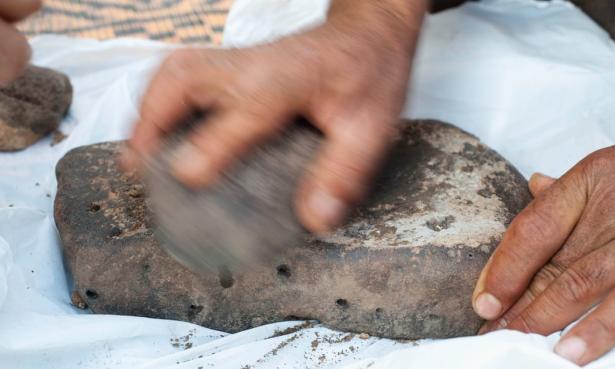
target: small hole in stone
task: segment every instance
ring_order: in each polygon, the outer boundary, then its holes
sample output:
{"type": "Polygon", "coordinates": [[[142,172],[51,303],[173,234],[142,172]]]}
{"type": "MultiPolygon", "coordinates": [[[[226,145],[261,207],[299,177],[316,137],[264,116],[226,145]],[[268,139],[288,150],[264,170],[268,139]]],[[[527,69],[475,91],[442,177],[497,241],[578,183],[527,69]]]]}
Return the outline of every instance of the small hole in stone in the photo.
{"type": "Polygon", "coordinates": [[[91,289],[86,289],[86,291],[85,293],[87,297],[91,299],[95,299],[98,298],[99,295],[98,294],[95,290],[91,289]]]}
{"type": "Polygon", "coordinates": [[[92,212],[97,212],[101,210],[101,206],[99,204],[93,203],[90,206],[89,211],[92,212]]]}
{"type": "Polygon", "coordinates": [[[348,307],[348,301],[345,299],[337,299],[336,301],[336,305],[339,307],[344,308],[348,307]]]}
{"type": "Polygon", "coordinates": [[[121,235],[122,231],[119,227],[113,227],[110,232],[110,237],[117,237],[121,235]]]}
{"type": "Polygon", "coordinates": [[[473,253],[469,252],[471,253],[468,253],[468,258],[471,258],[469,259],[473,258],[474,254],[473,256],[473,253]]]}
{"type": "Polygon", "coordinates": [[[195,311],[197,313],[203,310],[203,306],[199,305],[191,304],[190,306],[190,310],[195,311]]]}
{"type": "Polygon", "coordinates": [[[291,321],[300,320],[305,321],[314,320],[314,319],[309,317],[305,317],[294,315],[288,315],[283,318],[284,321],[291,321]]]}
{"type": "Polygon", "coordinates": [[[378,314],[381,314],[383,311],[383,309],[381,308],[376,308],[375,312],[378,314]]]}
{"type": "Polygon", "coordinates": [[[219,269],[219,280],[221,287],[225,288],[229,288],[233,286],[234,282],[234,280],[230,271],[227,266],[220,266],[219,269]]]}
{"type": "Polygon", "coordinates": [[[149,264],[145,264],[143,267],[143,270],[147,272],[150,271],[151,267],[149,264]]]}
{"type": "Polygon", "coordinates": [[[285,264],[284,264],[277,266],[277,268],[276,268],[278,276],[286,278],[288,278],[291,276],[291,272],[289,266],[285,264]]]}

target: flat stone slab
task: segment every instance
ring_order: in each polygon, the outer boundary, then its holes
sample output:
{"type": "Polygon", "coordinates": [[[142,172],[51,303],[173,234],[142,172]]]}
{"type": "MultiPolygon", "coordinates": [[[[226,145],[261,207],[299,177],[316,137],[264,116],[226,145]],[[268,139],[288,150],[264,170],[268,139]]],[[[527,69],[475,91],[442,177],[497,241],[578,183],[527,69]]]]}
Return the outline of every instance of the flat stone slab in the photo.
{"type": "Polygon", "coordinates": [[[439,338],[473,335],[482,323],[472,310],[471,294],[479,273],[511,220],[531,199],[525,179],[499,155],[482,144],[474,137],[450,125],[433,121],[404,122],[399,141],[370,198],[353,216],[345,227],[324,238],[306,237],[266,262],[239,273],[222,269],[216,272],[194,273],[176,261],[163,250],[154,235],[155,230],[144,187],[135,176],[123,174],[115,163],[120,143],[105,143],[78,148],[68,153],[57,165],[58,192],[55,202],[55,218],[64,247],[67,265],[74,278],[76,295],[73,300],[86,304],[96,313],[144,316],[188,321],[223,331],[234,332],[277,321],[301,318],[316,319],[336,329],[392,338],[439,338]]]}
{"type": "Polygon", "coordinates": [[[17,151],[28,147],[57,128],[67,112],[72,102],[72,86],[67,76],[63,74],[49,69],[29,65],[21,76],[6,86],[0,86],[0,151],[17,151]]]}

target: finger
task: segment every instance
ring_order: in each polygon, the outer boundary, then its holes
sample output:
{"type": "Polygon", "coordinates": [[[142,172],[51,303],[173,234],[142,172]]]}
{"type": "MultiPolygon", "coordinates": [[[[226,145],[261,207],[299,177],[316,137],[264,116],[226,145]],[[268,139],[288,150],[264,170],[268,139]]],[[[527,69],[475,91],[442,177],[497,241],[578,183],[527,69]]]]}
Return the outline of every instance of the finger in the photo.
{"type": "Polygon", "coordinates": [[[212,103],[206,90],[199,94],[194,92],[195,86],[201,78],[200,74],[207,74],[207,65],[198,66],[198,51],[187,49],[178,51],[169,56],[153,78],[142,100],[140,118],[136,124],[129,142],[131,150],[127,150],[122,159],[123,166],[128,169],[133,169],[140,164],[142,158],[148,157],[159,146],[161,138],[185,120],[187,116],[197,110],[205,110],[212,103]]]}
{"type": "Polygon", "coordinates": [[[557,354],[577,364],[582,366],[600,357],[615,346],[615,292],[611,292],[597,308],[575,326],[559,341],[554,350],[557,354]]]}
{"type": "Polygon", "coordinates": [[[229,111],[214,115],[201,124],[182,145],[176,153],[177,160],[173,163],[174,173],[178,179],[189,187],[196,188],[208,185],[217,178],[224,169],[255,145],[274,135],[285,121],[274,115],[263,115],[259,116],[237,111],[229,111]]]}
{"type": "Polygon", "coordinates": [[[0,20],[0,83],[7,83],[18,77],[22,73],[28,62],[31,56],[31,49],[25,37],[21,34],[12,26],[0,20]]]}
{"type": "Polygon", "coordinates": [[[528,288],[514,305],[509,309],[498,319],[486,322],[479,331],[479,334],[484,334],[493,331],[506,328],[512,321],[534,301],[537,297],[541,295],[544,290],[564,272],[566,268],[553,259],[541,269],[532,280],[528,288]]]}
{"type": "Polygon", "coordinates": [[[592,204],[597,202],[590,200],[573,231],[561,248],[545,266],[539,270],[520,299],[498,319],[494,321],[487,322],[479,333],[484,333],[494,330],[504,328],[534,301],[554,281],[582,257],[607,244],[613,239],[613,232],[608,232],[609,222],[605,222],[603,214],[609,211],[612,201],[602,199],[599,203],[600,208],[596,209],[592,204]],[[596,219],[596,213],[602,218],[596,219]]]}
{"type": "Polygon", "coordinates": [[[42,4],[42,0],[19,0],[9,1],[5,0],[0,3],[0,18],[6,21],[10,22],[14,22],[22,19],[35,12],[39,10],[42,4]]]}
{"type": "Polygon", "coordinates": [[[554,183],[555,183],[556,179],[545,175],[541,173],[535,172],[531,177],[529,181],[529,187],[531,194],[535,197],[537,197],[554,183]]]}
{"type": "Polygon", "coordinates": [[[523,293],[536,273],[555,253],[564,243],[574,228],[583,211],[586,201],[586,185],[580,176],[573,169],[535,199],[513,220],[502,241],[483,270],[473,294],[473,306],[478,315],[488,320],[493,320],[501,316],[523,293]]]}
{"type": "Polygon", "coordinates": [[[309,173],[300,185],[296,201],[296,211],[300,220],[305,227],[315,233],[327,232],[342,222],[351,206],[356,204],[366,194],[373,176],[385,154],[395,131],[392,125],[377,125],[371,121],[363,124],[359,122],[332,124],[335,129],[324,133],[327,139],[309,173]]]}
{"type": "Polygon", "coordinates": [[[586,312],[609,292],[615,284],[615,241],[589,254],[571,266],[506,327],[511,329],[548,335],[567,326],[586,312]]]}

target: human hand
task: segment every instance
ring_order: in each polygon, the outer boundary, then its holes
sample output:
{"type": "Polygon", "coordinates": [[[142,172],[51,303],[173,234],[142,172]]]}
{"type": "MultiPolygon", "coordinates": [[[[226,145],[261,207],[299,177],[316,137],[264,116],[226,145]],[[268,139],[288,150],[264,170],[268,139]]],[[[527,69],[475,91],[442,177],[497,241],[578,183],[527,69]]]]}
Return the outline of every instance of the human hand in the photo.
{"type": "Polygon", "coordinates": [[[9,82],[18,76],[23,70],[29,61],[31,54],[31,50],[25,37],[12,24],[26,17],[39,9],[41,5],[41,0],[2,0],[0,3],[0,84],[9,82]]]}
{"type": "Polygon", "coordinates": [[[156,150],[162,137],[193,111],[207,111],[207,118],[187,140],[177,156],[180,160],[173,165],[175,176],[190,187],[201,187],[209,184],[237,158],[281,130],[298,115],[305,117],[324,134],[325,140],[320,152],[298,189],[295,207],[298,217],[307,228],[315,232],[327,231],[342,221],[349,208],[365,195],[371,178],[390,144],[404,101],[411,59],[427,1],[386,0],[378,1],[334,0],[327,23],[310,31],[285,38],[271,44],[244,49],[186,49],[175,52],[168,58],[152,81],[142,101],[140,118],[122,160],[124,167],[133,169],[156,150]]]}
{"type": "Polygon", "coordinates": [[[601,356],[615,346],[615,145],[589,155],[558,180],[535,174],[530,180],[530,190],[535,197],[534,201],[513,220],[502,241],[483,270],[473,295],[474,308],[478,314],[489,321],[482,329],[481,333],[504,328],[547,335],[562,329],[582,316],[595,306],[595,309],[564,335],[555,347],[556,353],[580,365],[584,365],[601,356]]]}

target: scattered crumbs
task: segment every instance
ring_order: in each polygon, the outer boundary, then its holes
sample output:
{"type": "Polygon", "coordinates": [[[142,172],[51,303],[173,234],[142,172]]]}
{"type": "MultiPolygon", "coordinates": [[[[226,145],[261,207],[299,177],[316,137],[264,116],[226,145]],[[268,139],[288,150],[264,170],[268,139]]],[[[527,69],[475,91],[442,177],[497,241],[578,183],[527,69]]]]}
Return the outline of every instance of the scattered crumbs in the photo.
{"type": "Polygon", "coordinates": [[[47,193],[46,196],[47,198],[51,198],[51,194],[49,193],[47,193]]]}
{"type": "Polygon", "coordinates": [[[31,273],[35,273],[35,271],[33,270],[31,270],[31,273]]]}
{"type": "Polygon", "coordinates": [[[326,356],[327,355],[324,354],[320,355],[318,359],[320,363],[322,363],[326,360],[326,356]]]}
{"type": "MultiPolygon", "coordinates": [[[[277,356],[278,352],[287,346],[294,341],[303,336],[303,333],[299,332],[301,333],[296,333],[289,337],[283,340],[274,348],[256,361],[255,365],[262,364],[267,361],[270,357],[277,356]]],[[[244,365],[241,369],[248,369],[252,367],[249,365],[244,365]]]]}
{"type": "Polygon", "coordinates": [[[305,329],[313,328],[314,326],[313,322],[307,321],[299,325],[293,326],[283,330],[275,330],[272,336],[268,338],[273,338],[291,334],[299,331],[305,329]]]}
{"type": "Polygon", "coordinates": [[[10,204],[7,206],[11,207],[14,207],[14,204],[10,204]]]}
{"type": "Polygon", "coordinates": [[[80,294],[76,291],[71,292],[71,304],[76,307],[83,310],[87,308],[87,304],[80,294]]]}
{"type": "Polygon", "coordinates": [[[35,186],[39,187],[37,186],[40,186],[40,184],[41,183],[37,182],[36,181],[35,186]]]}
{"type": "Polygon", "coordinates": [[[267,356],[276,356],[281,349],[282,349],[292,342],[299,338],[300,337],[296,334],[283,341],[275,348],[266,355],[267,356]]]}
{"type": "Polygon", "coordinates": [[[395,343],[404,344],[411,344],[414,346],[419,346],[420,344],[418,340],[406,339],[395,339],[394,341],[395,343]]]}
{"type": "MultiPolygon", "coordinates": [[[[191,340],[196,332],[195,328],[191,330],[189,330],[187,335],[179,337],[171,338],[170,337],[169,341],[172,347],[180,349],[187,350],[193,347],[193,342],[192,344],[191,340]]],[[[199,357],[200,359],[204,356],[200,355],[199,357]]]]}
{"type": "Polygon", "coordinates": [[[319,344],[319,341],[316,339],[314,339],[311,343],[312,351],[315,351],[317,348],[319,344]]]}
{"type": "Polygon", "coordinates": [[[58,130],[55,130],[52,134],[52,141],[50,146],[52,146],[52,147],[58,144],[64,140],[67,136],[67,135],[58,130]]]}

